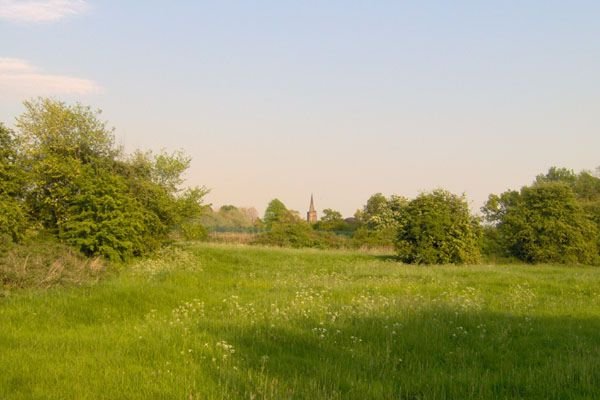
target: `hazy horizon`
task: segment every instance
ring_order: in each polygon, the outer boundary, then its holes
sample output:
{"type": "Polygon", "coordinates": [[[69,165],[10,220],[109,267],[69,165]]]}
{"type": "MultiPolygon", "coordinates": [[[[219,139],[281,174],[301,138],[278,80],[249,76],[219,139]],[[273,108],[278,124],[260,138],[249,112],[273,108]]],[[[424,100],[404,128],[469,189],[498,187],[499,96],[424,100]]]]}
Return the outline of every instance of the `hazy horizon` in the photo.
{"type": "Polygon", "coordinates": [[[102,115],[115,129],[116,140],[127,149],[185,150],[193,159],[186,183],[211,188],[207,203],[254,207],[262,214],[269,200],[277,198],[304,216],[313,192],[318,212],[331,207],[350,217],[374,192],[410,197],[439,187],[467,196],[473,210],[478,210],[489,194],[522,187],[552,166],[591,170],[600,165],[600,78],[600,3],[591,1],[557,2],[505,2],[501,4],[420,2],[412,4],[393,2],[261,2],[257,3],[145,2],[62,0],[28,1],[0,0],[0,121],[12,126],[25,98],[49,96],[102,109],[102,115]]]}

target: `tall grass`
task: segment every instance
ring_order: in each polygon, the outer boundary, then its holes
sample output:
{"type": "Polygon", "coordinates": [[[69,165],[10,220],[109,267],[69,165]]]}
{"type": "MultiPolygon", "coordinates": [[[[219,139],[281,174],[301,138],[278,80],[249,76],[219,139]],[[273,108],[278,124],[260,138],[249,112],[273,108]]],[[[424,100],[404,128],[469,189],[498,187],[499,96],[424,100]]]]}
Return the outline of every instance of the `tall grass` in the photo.
{"type": "Polygon", "coordinates": [[[104,276],[109,268],[107,264],[100,258],[88,259],[70,247],[49,238],[36,238],[36,240],[12,246],[8,249],[0,250],[0,297],[6,295],[14,290],[28,288],[46,289],[57,286],[87,285],[91,283],[96,282],[104,276]]]}
{"type": "Polygon", "coordinates": [[[585,267],[531,266],[418,267],[401,265],[388,256],[346,251],[289,250],[213,244],[190,244],[130,267],[127,272],[91,287],[23,292],[0,300],[0,398],[17,399],[113,398],[250,399],[369,399],[473,399],[498,398],[589,399],[600,398],[600,269],[585,267]]]}
{"type": "Polygon", "coordinates": [[[242,232],[210,232],[208,235],[207,240],[214,243],[235,244],[249,244],[257,238],[258,234],[254,233],[242,232]]]}

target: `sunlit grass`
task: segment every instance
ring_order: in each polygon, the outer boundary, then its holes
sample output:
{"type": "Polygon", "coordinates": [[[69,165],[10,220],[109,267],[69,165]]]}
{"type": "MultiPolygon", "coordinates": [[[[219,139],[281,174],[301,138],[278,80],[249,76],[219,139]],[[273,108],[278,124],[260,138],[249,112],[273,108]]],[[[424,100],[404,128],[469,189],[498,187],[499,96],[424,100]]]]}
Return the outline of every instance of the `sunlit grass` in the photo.
{"type": "Polygon", "coordinates": [[[129,268],[119,276],[91,287],[24,292],[0,300],[0,398],[91,398],[271,399],[294,398],[383,398],[430,399],[499,398],[600,398],[600,269],[585,267],[523,266],[420,267],[400,265],[391,257],[347,251],[292,250],[203,244],[192,244],[129,268]]]}

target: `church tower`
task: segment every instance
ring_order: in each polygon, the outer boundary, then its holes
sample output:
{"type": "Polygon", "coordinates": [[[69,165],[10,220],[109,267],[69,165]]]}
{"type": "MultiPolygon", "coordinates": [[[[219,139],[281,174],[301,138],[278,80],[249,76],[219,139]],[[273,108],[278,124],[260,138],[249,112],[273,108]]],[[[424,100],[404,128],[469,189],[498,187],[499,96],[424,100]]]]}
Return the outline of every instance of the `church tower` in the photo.
{"type": "Polygon", "coordinates": [[[308,211],[307,214],[307,222],[312,224],[317,222],[317,212],[314,206],[314,204],[313,195],[311,194],[310,206],[308,211]]]}

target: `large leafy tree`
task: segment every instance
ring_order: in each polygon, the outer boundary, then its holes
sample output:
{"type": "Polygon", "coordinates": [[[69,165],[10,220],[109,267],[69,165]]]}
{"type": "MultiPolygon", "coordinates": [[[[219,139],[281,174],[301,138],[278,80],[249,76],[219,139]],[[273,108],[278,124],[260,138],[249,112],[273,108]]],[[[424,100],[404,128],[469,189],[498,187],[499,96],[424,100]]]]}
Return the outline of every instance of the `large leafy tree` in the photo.
{"type": "Polygon", "coordinates": [[[491,195],[482,209],[489,223],[495,225],[497,241],[507,256],[511,256],[527,262],[594,263],[598,254],[597,241],[598,229],[578,199],[573,189],[578,177],[561,171],[552,171],[545,177],[539,177],[533,185],[524,187],[519,192],[509,191],[499,195],[491,195]]]}
{"type": "MultiPolygon", "coordinates": [[[[570,170],[563,168],[552,167],[546,175],[539,175],[536,179],[536,183],[549,182],[560,182],[570,187],[573,191],[577,200],[581,206],[586,215],[596,224],[598,233],[600,233],[600,175],[592,173],[588,171],[583,171],[577,174],[570,170]]],[[[597,240],[600,249],[600,235],[597,240]]],[[[597,170],[600,171],[600,166],[597,170]]]]}
{"type": "Polygon", "coordinates": [[[39,99],[24,102],[25,112],[17,118],[17,127],[19,131],[31,185],[28,195],[28,202],[35,219],[41,222],[44,227],[58,233],[69,217],[68,213],[69,203],[73,195],[79,191],[75,181],[81,181],[83,174],[94,173],[93,169],[83,169],[83,165],[108,168],[119,152],[114,146],[112,131],[96,117],[99,113],[81,105],[68,106],[64,103],[49,99],[39,99]]]}
{"type": "Polygon", "coordinates": [[[403,213],[396,243],[398,254],[401,260],[408,263],[429,264],[445,264],[449,263],[462,264],[470,264],[478,262],[480,257],[479,249],[480,229],[479,220],[471,215],[465,198],[443,190],[436,190],[429,193],[422,194],[410,201],[403,213]]]}
{"type": "Polygon", "coordinates": [[[112,259],[122,259],[143,254],[160,244],[173,230],[197,220],[202,208],[201,202],[206,190],[197,188],[180,193],[181,175],[189,166],[189,158],[179,152],[158,154],[138,152],[127,158],[115,144],[112,131],[99,117],[99,112],[78,104],[72,106],[48,98],[25,102],[26,112],[17,119],[26,168],[29,172],[30,183],[26,195],[31,215],[46,229],[89,255],[102,255],[112,259]]]}

